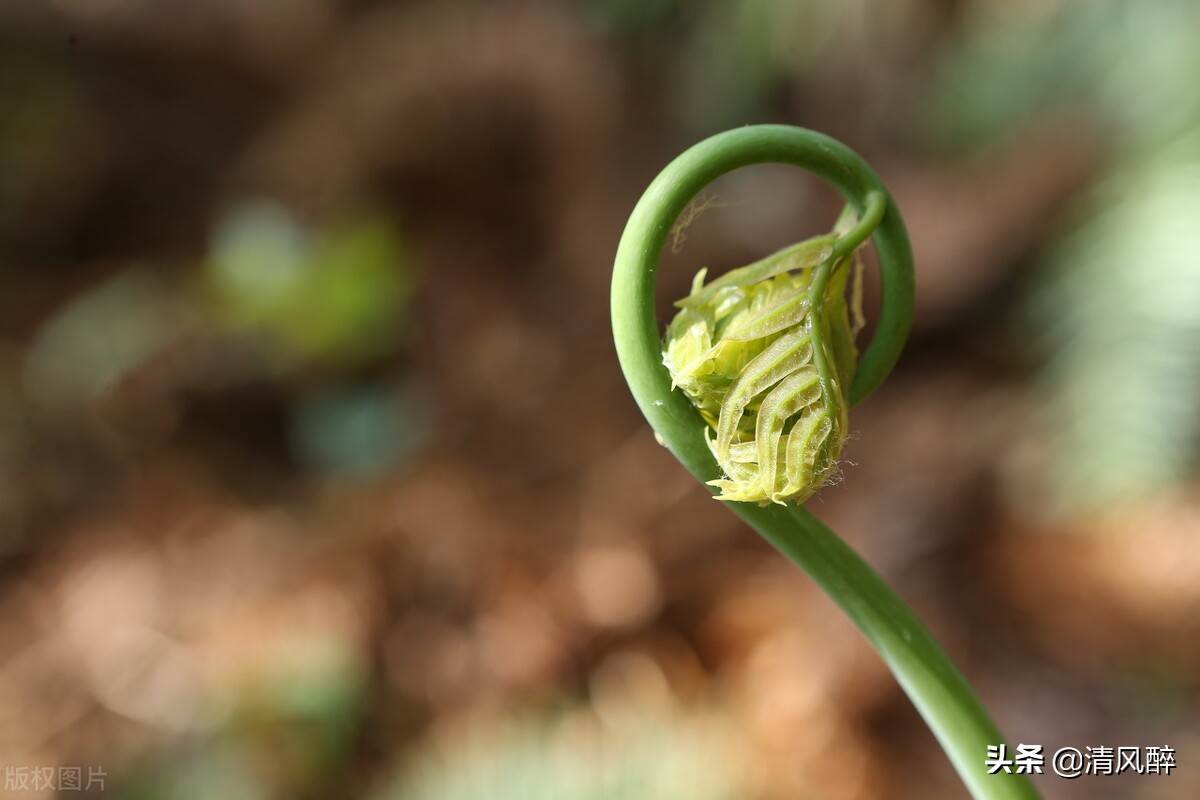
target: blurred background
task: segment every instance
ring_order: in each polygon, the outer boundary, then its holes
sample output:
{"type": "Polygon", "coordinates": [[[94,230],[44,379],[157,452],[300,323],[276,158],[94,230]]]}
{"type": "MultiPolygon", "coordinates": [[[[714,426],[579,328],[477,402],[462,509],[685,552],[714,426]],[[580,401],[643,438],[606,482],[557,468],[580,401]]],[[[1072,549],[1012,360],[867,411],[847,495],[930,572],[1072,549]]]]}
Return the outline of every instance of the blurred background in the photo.
{"type": "MultiPolygon", "coordinates": [[[[656,171],[685,146],[726,127],[772,120],[817,128],[856,147],[881,173],[906,215],[917,255],[919,294],[914,336],[895,375],[855,412],[844,480],[810,503],[910,600],[981,693],[1011,741],[1060,746],[1174,746],[1180,766],[1172,775],[1037,779],[1047,799],[1200,797],[1200,464],[1200,4],[1186,0],[745,0],[570,0],[554,3],[352,0],[44,0],[0,4],[0,667],[0,760],[6,797],[210,798],[848,800],[966,797],[944,757],[877,657],[825,596],[718,505],[659,447],[629,398],[610,343],[607,293],[611,260],[626,215],[656,171]],[[81,768],[87,789],[27,780],[30,769],[81,768]]],[[[794,169],[755,167],[721,179],[700,200],[663,257],[662,316],[701,266],[723,271],[831,226],[839,205],[831,190],[794,169]]]]}

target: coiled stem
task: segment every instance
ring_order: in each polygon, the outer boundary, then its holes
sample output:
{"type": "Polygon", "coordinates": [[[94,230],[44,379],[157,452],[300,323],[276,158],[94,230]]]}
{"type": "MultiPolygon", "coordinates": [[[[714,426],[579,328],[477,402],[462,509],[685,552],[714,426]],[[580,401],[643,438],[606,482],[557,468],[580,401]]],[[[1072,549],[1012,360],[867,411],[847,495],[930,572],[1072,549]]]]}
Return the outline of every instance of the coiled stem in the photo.
{"type": "MultiPolygon", "coordinates": [[[[864,399],[883,381],[899,357],[911,324],[914,289],[911,248],[899,210],[874,172],[858,155],[837,141],[816,132],[788,126],[762,125],[731,130],[704,140],[677,157],[651,183],[631,214],[616,253],[612,287],[612,319],[617,355],[629,386],[642,412],[665,445],[702,484],[720,477],[720,470],[705,441],[703,420],[682,393],[674,391],[662,359],[659,325],[655,315],[654,280],[659,255],[673,224],[693,197],[718,176],[751,164],[774,162],[797,165],[832,183],[859,213],[859,224],[837,242],[831,264],[872,235],[882,274],[883,303],[875,335],[860,360],[847,398],[852,405],[864,399]]],[[[909,608],[848,545],[802,507],[730,502],[727,506],[812,577],[866,635],[929,726],[976,800],[1012,800],[1038,797],[1024,775],[986,773],[987,747],[1004,741],[967,682],[909,608]]]]}

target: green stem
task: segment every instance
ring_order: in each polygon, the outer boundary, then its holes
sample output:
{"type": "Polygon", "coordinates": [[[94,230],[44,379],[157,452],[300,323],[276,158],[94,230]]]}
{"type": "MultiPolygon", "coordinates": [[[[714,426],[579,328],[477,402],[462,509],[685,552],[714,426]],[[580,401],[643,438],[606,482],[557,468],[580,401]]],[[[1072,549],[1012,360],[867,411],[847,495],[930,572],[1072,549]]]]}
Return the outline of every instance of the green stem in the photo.
{"type": "MultiPolygon", "coordinates": [[[[860,223],[844,238],[847,254],[872,231],[882,274],[883,302],[876,334],[860,360],[849,394],[850,403],[858,403],[882,382],[900,355],[911,321],[914,288],[911,249],[900,213],[877,176],[858,155],[832,138],[791,126],[745,127],[710,137],[679,156],[651,183],[633,211],[616,253],[612,289],[612,319],[618,356],[628,384],[645,417],[672,453],[701,483],[721,477],[704,439],[704,422],[681,392],[673,392],[662,358],[659,326],[655,314],[654,277],[660,252],[672,226],[691,198],[718,176],[747,165],[771,162],[795,164],[831,182],[860,213],[860,223]]],[[[931,729],[976,800],[1009,800],[1038,797],[1024,775],[986,773],[986,748],[1004,741],[964,678],[907,606],[847,544],[801,507],[728,503],[728,507],[804,570],[839,605],[872,643],[931,729]]]]}
{"type": "MultiPolygon", "coordinates": [[[[818,267],[809,290],[809,325],[813,346],[813,357],[827,409],[844,408],[845,404],[839,399],[844,387],[832,387],[835,379],[829,366],[825,337],[826,328],[825,323],[826,292],[833,270],[877,229],[884,215],[888,202],[883,190],[870,190],[862,201],[863,212],[855,227],[836,240],[829,255],[818,267]]],[[[847,421],[843,412],[841,422],[843,431],[847,421]]]]}

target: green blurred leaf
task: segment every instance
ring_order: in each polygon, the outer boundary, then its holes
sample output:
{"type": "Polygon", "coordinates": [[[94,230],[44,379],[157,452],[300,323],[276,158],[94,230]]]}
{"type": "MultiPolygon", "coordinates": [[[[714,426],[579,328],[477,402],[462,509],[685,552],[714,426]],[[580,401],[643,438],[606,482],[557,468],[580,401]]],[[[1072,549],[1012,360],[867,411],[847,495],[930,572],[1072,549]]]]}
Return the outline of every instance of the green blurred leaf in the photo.
{"type": "Polygon", "coordinates": [[[432,746],[418,754],[397,785],[378,796],[377,800],[642,800],[730,800],[736,796],[732,761],[702,721],[688,717],[645,718],[636,728],[610,732],[583,711],[553,719],[512,720],[487,730],[472,730],[444,749],[432,746]]]}
{"type": "Polygon", "coordinates": [[[1040,379],[1052,414],[1054,469],[1052,479],[1062,498],[1072,505],[1095,506],[1170,488],[1194,475],[1200,442],[1200,288],[1200,140],[1199,136],[1164,151],[1154,160],[1140,160],[1099,187],[1092,199],[1094,210],[1049,256],[1050,275],[1033,298],[1033,325],[1049,358],[1040,379]]]}
{"type": "Polygon", "coordinates": [[[1186,0],[1068,0],[1044,5],[970,4],[961,26],[937,60],[921,120],[925,135],[941,146],[970,146],[1001,138],[1029,124],[1032,119],[1059,108],[1090,111],[1114,133],[1114,143],[1127,148],[1154,148],[1193,128],[1200,119],[1200,95],[1194,90],[1195,76],[1200,74],[1200,48],[1195,44],[1200,25],[1200,4],[1186,0]]]}
{"type": "Polygon", "coordinates": [[[286,361],[330,361],[354,364],[396,349],[405,306],[416,284],[411,265],[392,226],[380,219],[357,219],[315,232],[307,231],[281,207],[255,203],[234,210],[216,230],[206,273],[217,316],[231,330],[255,332],[268,338],[286,361]]]}
{"type": "Polygon", "coordinates": [[[353,476],[372,475],[396,466],[425,441],[430,425],[429,413],[410,383],[371,383],[339,387],[324,388],[303,396],[292,410],[291,422],[293,445],[303,462],[322,472],[353,476]]]}

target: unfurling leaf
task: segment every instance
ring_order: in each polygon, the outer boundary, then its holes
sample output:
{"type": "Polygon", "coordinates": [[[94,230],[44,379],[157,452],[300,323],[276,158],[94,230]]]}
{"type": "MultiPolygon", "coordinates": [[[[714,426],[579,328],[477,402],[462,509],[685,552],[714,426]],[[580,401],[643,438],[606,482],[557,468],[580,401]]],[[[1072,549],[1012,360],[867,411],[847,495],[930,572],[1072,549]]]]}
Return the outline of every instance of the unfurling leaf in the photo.
{"type": "Polygon", "coordinates": [[[689,295],[675,304],[680,309],[666,331],[662,356],[675,388],[685,392],[711,430],[704,434],[725,477],[710,483],[721,491],[717,499],[744,502],[801,503],[832,478],[848,432],[845,392],[858,360],[853,340],[862,319],[856,305],[853,326],[846,296],[848,283],[854,304],[858,304],[861,267],[856,252],[830,263],[839,231],[854,220],[843,218],[834,233],[806,240],[705,284],[706,270],[698,272],[689,295]],[[818,272],[823,267],[833,270],[821,298],[813,295],[818,272]]]}

